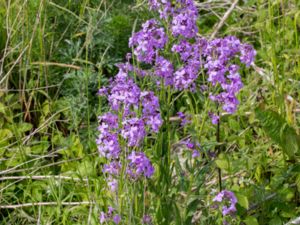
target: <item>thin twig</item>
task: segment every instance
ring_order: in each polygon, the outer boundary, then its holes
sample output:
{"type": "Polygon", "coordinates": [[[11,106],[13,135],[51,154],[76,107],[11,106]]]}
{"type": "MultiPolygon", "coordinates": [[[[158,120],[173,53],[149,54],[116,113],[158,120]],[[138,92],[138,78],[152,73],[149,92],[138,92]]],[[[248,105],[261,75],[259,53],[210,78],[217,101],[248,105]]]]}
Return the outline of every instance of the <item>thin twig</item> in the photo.
{"type": "Polygon", "coordinates": [[[95,202],[84,201],[82,202],[48,202],[44,202],[30,203],[26,203],[14,205],[0,205],[0,209],[14,209],[26,207],[39,206],[55,206],[59,205],[66,206],[70,206],[87,205],[95,205],[95,202]]]}
{"type": "Polygon", "coordinates": [[[210,37],[210,39],[216,38],[215,37],[216,35],[220,29],[221,29],[225,22],[228,18],[229,16],[232,12],[236,6],[238,2],[238,0],[235,0],[232,4],[231,6],[226,12],[221,20],[218,24],[213,32],[210,37]]]}
{"type": "Polygon", "coordinates": [[[69,68],[77,70],[79,70],[82,68],[79,66],[68,64],[63,63],[51,62],[34,62],[32,63],[31,64],[31,65],[35,65],[50,66],[56,66],[60,67],[69,68]]]}
{"type": "Polygon", "coordinates": [[[18,180],[29,179],[36,180],[53,179],[61,179],[65,180],[82,181],[86,181],[89,179],[83,178],[77,178],[64,176],[54,175],[37,175],[33,176],[16,176],[0,177],[0,181],[13,180],[18,180]]]}

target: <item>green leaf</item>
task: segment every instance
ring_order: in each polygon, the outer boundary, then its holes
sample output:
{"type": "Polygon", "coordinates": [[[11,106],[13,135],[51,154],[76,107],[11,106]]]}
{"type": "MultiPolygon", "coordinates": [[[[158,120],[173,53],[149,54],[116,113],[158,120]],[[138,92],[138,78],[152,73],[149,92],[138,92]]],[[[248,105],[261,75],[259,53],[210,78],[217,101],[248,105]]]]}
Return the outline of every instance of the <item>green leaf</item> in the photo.
{"type": "Polygon", "coordinates": [[[238,200],[238,204],[242,206],[243,208],[248,209],[249,207],[249,202],[247,197],[243,195],[239,194],[236,194],[236,196],[238,200]]]}
{"type": "Polygon", "coordinates": [[[295,154],[295,153],[299,152],[300,146],[300,138],[297,134],[294,128],[288,125],[287,121],[282,117],[278,113],[271,110],[263,110],[259,108],[258,108],[254,111],[256,112],[256,116],[259,120],[264,130],[269,137],[282,148],[283,152],[289,156],[290,158],[294,158],[295,154]]]}
{"type": "Polygon", "coordinates": [[[298,174],[296,178],[296,183],[298,191],[300,191],[300,174],[298,174]]]}
{"type": "Polygon", "coordinates": [[[219,158],[215,160],[215,162],[218,168],[219,167],[221,169],[225,170],[229,170],[230,166],[230,162],[227,156],[226,155],[221,153],[218,157],[219,158]]]}
{"type": "Polygon", "coordinates": [[[33,126],[31,125],[33,124],[27,123],[22,123],[18,124],[18,131],[21,133],[23,133],[31,130],[33,126]]]}
{"type": "Polygon", "coordinates": [[[229,162],[225,159],[218,159],[215,161],[217,166],[221,169],[228,170],[229,166],[229,162]]]}
{"type": "Polygon", "coordinates": [[[259,224],[256,218],[252,216],[248,216],[244,221],[246,224],[247,225],[259,225],[259,224]]]}
{"type": "Polygon", "coordinates": [[[269,223],[269,225],[282,225],[282,219],[281,221],[280,217],[276,217],[272,219],[269,223]]]}

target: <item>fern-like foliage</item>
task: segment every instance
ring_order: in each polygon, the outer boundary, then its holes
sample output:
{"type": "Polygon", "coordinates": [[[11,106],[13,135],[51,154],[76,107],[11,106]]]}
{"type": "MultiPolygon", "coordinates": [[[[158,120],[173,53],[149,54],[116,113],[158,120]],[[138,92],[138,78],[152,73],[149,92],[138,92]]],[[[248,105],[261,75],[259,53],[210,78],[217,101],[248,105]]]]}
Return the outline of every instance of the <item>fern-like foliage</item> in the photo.
{"type": "Polygon", "coordinates": [[[297,153],[299,154],[300,152],[300,137],[296,132],[294,128],[290,126],[287,122],[281,115],[274,111],[270,110],[264,110],[258,107],[255,111],[256,115],[260,122],[262,127],[268,136],[276,143],[282,148],[283,152],[289,156],[290,158],[294,158],[297,153]]]}

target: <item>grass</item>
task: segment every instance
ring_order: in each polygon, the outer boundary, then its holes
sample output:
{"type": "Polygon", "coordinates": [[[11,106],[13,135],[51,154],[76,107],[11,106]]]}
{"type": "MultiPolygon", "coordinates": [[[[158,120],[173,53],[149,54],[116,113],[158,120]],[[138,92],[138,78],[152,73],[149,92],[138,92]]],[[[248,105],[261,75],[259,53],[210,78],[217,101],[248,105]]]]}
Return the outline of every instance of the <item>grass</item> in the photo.
{"type": "MultiPolygon", "coordinates": [[[[0,0],[0,178],[0,224],[98,224],[99,212],[107,206],[109,197],[104,191],[105,182],[101,170],[103,160],[98,156],[95,140],[97,116],[106,110],[107,105],[96,96],[98,88],[106,83],[117,72],[114,63],[124,61],[124,54],[129,51],[127,43],[135,23],[139,26],[142,21],[150,16],[144,9],[144,2],[95,0],[61,1],[39,0],[34,1],[14,0],[0,0]]],[[[177,203],[172,205],[168,217],[172,219],[176,211],[178,224],[190,224],[192,220],[197,224],[215,224],[214,217],[207,211],[210,193],[202,187],[217,190],[216,172],[209,172],[213,168],[220,168],[224,177],[223,186],[228,186],[240,194],[238,198],[244,208],[238,209],[242,219],[247,225],[258,224],[283,224],[299,216],[299,200],[300,182],[298,157],[287,156],[285,147],[287,135],[289,143],[297,143],[299,135],[300,45],[300,2],[296,0],[251,0],[239,2],[216,36],[234,35],[254,45],[258,53],[256,64],[253,68],[243,70],[244,87],[240,97],[241,104],[235,116],[224,116],[220,132],[220,140],[224,154],[219,155],[217,159],[190,173],[196,173],[196,180],[176,180],[176,187],[189,194],[175,198],[177,203]],[[293,130],[291,136],[284,132],[287,126],[293,130]],[[263,113],[261,118],[254,112],[257,108],[263,113]],[[269,109],[276,114],[270,117],[269,109]],[[283,122],[274,124],[274,120],[283,122]]],[[[200,16],[199,22],[200,32],[208,37],[231,4],[226,1],[198,1],[200,16]]],[[[217,144],[214,127],[194,117],[195,128],[172,133],[172,141],[177,143],[182,135],[191,135],[199,139],[206,150],[213,149],[217,144]]],[[[199,115],[203,106],[200,96],[183,94],[173,107],[199,115]]],[[[178,175],[184,170],[176,157],[172,161],[178,175]]],[[[163,137],[155,146],[158,150],[164,144],[163,137]]],[[[164,207],[168,209],[170,205],[162,205],[162,219],[164,207]]],[[[157,182],[164,188],[166,182],[157,182]]]]}

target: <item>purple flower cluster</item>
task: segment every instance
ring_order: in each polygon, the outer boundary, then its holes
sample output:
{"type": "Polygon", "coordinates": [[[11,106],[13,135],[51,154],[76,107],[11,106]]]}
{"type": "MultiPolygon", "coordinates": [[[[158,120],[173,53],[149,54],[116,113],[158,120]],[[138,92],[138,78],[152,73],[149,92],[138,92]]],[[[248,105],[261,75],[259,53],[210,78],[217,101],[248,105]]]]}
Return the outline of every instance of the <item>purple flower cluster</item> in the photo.
{"type": "Polygon", "coordinates": [[[234,193],[230,191],[224,190],[223,190],[212,200],[215,202],[219,202],[219,203],[223,202],[224,204],[223,209],[222,207],[222,212],[223,216],[235,214],[236,210],[237,199],[234,193]]]}
{"type": "MultiPolygon", "coordinates": [[[[118,177],[121,173],[122,167],[120,160],[122,157],[122,149],[126,150],[125,155],[129,152],[129,156],[123,161],[126,165],[125,170],[130,178],[136,180],[143,176],[149,178],[154,174],[154,168],[150,161],[143,152],[139,152],[131,151],[130,153],[131,148],[136,148],[140,146],[148,132],[158,132],[162,124],[160,113],[159,99],[150,91],[141,91],[129,74],[134,68],[128,63],[118,65],[119,71],[114,80],[111,80],[109,87],[99,89],[99,94],[107,97],[111,112],[106,113],[99,117],[99,128],[98,126],[99,135],[96,141],[98,148],[99,154],[109,160],[108,164],[104,165],[103,172],[107,175],[106,179],[109,187],[112,192],[117,192],[118,186],[118,177]],[[124,143],[127,145],[121,147],[120,143],[124,143]]],[[[114,209],[110,206],[107,213],[101,212],[100,219],[100,224],[111,220],[116,224],[120,223],[121,219],[119,215],[114,213],[114,209]]]]}
{"type": "Polygon", "coordinates": [[[135,146],[139,146],[139,145],[142,141],[146,135],[145,125],[143,120],[138,118],[129,118],[131,119],[127,119],[121,124],[123,124],[123,128],[121,132],[122,137],[128,141],[128,146],[132,147],[135,146]]]}
{"type": "Polygon", "coordinates": [[[154,172],[154,168],[151,163],[149,159],[147,158],[143,152],[137,152],[133,151],[128,157],[129,163],[128,167],[127,172],[131,178],[136,179],[143,175],[144,176],[148,178],[152,176],[154,172]]]}
{"type": "MultiPolygon", "coordinates": [[[[162,124],[160,113],[159,99],[150,91],[141,91],[140,89],[129,75],[129,72],[132,71],[132,66],[128,63],[118,65],[119,71],[115,78],[107,88],[102,88],[99,92],[103,95],[107,96],[108,102],[112,112],[106,113],[99,117],[99,128],[98,126],[99,135],[96,141],[100,155],[110,160],[110,164],[104,165],[103,172],[108,174],[107,181],[111,191],[115,192],[118,187],[117,178],[120,173],[122,166],[119,160],[121,156],[121,151],[120,140],[122,137],[124,141],[121,143],[126,143],[126,151],[130,150],[131,146],[135,148],[140,146],[148,132],[158,132],[162,124]]],[[[133,151],[128,158],[128,167],[126,170],[132,178],[133,174],[137,179],[141,174],[148,178],[152,176],[154,170],[149,159],[142,153],[137,153],[133,151]],[[134,161],[133,156],[137,156],[134,161]]]]}
{"type": "Polygon", "coordinates": [[[145,91],[141,93],[141,100],[143,108],[142,112],[143,116],[143,120],[145,121],[146,125],[150,127],[151,131],[157,133],[162,124],[162,119],[159,110],[159,101],[157,97],[155,96],[153,92],[149,91],[145,91]]]}
{"type": "Polygon", "coordinates": [[[222,106],[223,110],[231,114],[235,112],[239,103],[239,102],[236,96],[239,91],[243,86],[239,72],[239,66],[235,64],[232,64],[232,60],[239,57],[241,62],[247,66],[250,66],[254,59],[256,53],[252,46],[247,44],[243,44],[235,37],[229,36],[222,39],[216,39],[209,42],[204,50],[204,57],[206,58],[204,67],[207,71],[208,75],[208,81],[214,86],[220,85],[221,89],[221,92],[217,94],[211,94],[210,97],[213,101],[217,102],[222,106]]]}
{"type": "Polygon", "coordinates": [[[162,49],[165,45],[168,39],[162,27],[159,27],[159,23],[156,20],[152,19],[147,21],[142,25],[142,30],[136,33],[130,38],[129,42],[129,46],[134,48],[134,55],[137,57],[138,61],[148,63],[152,63],[155,58],[156,52],[158,49],[162,49]]]}
{"type": "Polygon", "coordinates": [[[177,0],[175,4],[172,4],[170,0],[149,0],[149,5],[151,10],[157,10],[160,14],[161,18],[166,20],[174,37],[183,40],[179,43],[174,45],[172,51],[180,54],[184,63],[176,72],[172,63],[172,62],[159,54],[159,50],[162,50],[165,46],[168,40],[163,28],[159,27],[160,23],[157,21],[152,19],[143,24],[142,30],[134,34],[129,41],[129,46],[134,48],[134,54],[137,58],[138,61],[152,64],[154,61],[154,74],[164,80],[164,84],[168,86],[173,86],[176,90],[191,89],[195,88],[194,82],[198,75],[200,67],[200,54],[199,47],[201,46],[197,39],[195,44],[190,44],[188,40],[196,38],[198,30],[196,22],[198,14],[197,10],[192,0],[177,0]]]}
{"type": "Polygon", "coordinates": [[[193,2],[193,0],[180,0],[176,2],[180,3],[179,4],[179,8],[174,9],[173,13],[174,12],[171,29],[172,29],[172,32],[175,37],[180,35],[186,38],[195,38],[198,31],[198,28],[196,23],[198,15],[198,11],[193,2]]]}
{"type": "Polygon", "coordinates": [[[96,141],[100,155],[107,158],[118,158],[121,150],[119,145],[118,138],[116,131],[118,127],[118,116],[112,113],[107,113],[99,117],[99,121],[100,125],[99,124],[98,130],[100,133],[96,141]]]}
{"type": "Polygon", "coordinates": [[[156,57],[155,68],[155,72],[154,72],[156,76],[163,78],[164,82],[164,84],[168,86],[172,86],[174,82],[173,79],[174,68],[171,62],[163,57],[162,56],[158,56],[156,57]]]}
{"type": "MultiPolygon", "coordinates": [[[[195,82],[198,77],[201,68],[206,69],[208,76],[208,81],[213,87],[217,86],[220,87],[218,93],[210,93],[210,99],[222,106],[223,110],[231,114],[235,112],[239,103],[237,96],[238,93],[243,86],[239,72],[239,66],[233,63],[238,57],[240,62],[248,67],[251,65],[255,58],[256,52],[251,45],[241,43],[236,37],[230,36],[209,41],[203,38],[197,37],[198,28],[196,23],[198,15],[197,9],[194,4],[193,0],[177,0],[173,3],[169,0],[149,0],[150,9],[158,11],[162,19],[164,19],[176,40],[172,47],[172,52],[179,54],[181,62],[179,67],[175,67],[170,60],[160,55],[160,50],[164,48],[168,40],[163,28],[159,22],[153,19],[149,20],[143,24],[142,30],[134,34],[130,40],[129,45],[134,48],[134,52],[139,62],[154,63],[154,75],[163,79],[165,85],[171,86],[177,90],[182,90],[187,89],[192,90],[196,90],[196,86],[195,82]]],[[[213,115],[212,119],[214,124],[218,123],[218,117],[213,115]]]]}
{"type": "Polygon", "coordinates": [[[108,223],[106,222],[112,221],[116,224],[119,224],[121,222],[121,218],[120,215],[119,215],[115,213],[115,209],[113,207],[109,206],[108,208],[108,212],[107,213],[103,212],[100,213],[100,218],[99,216],[100,224],[108,223]]]}

